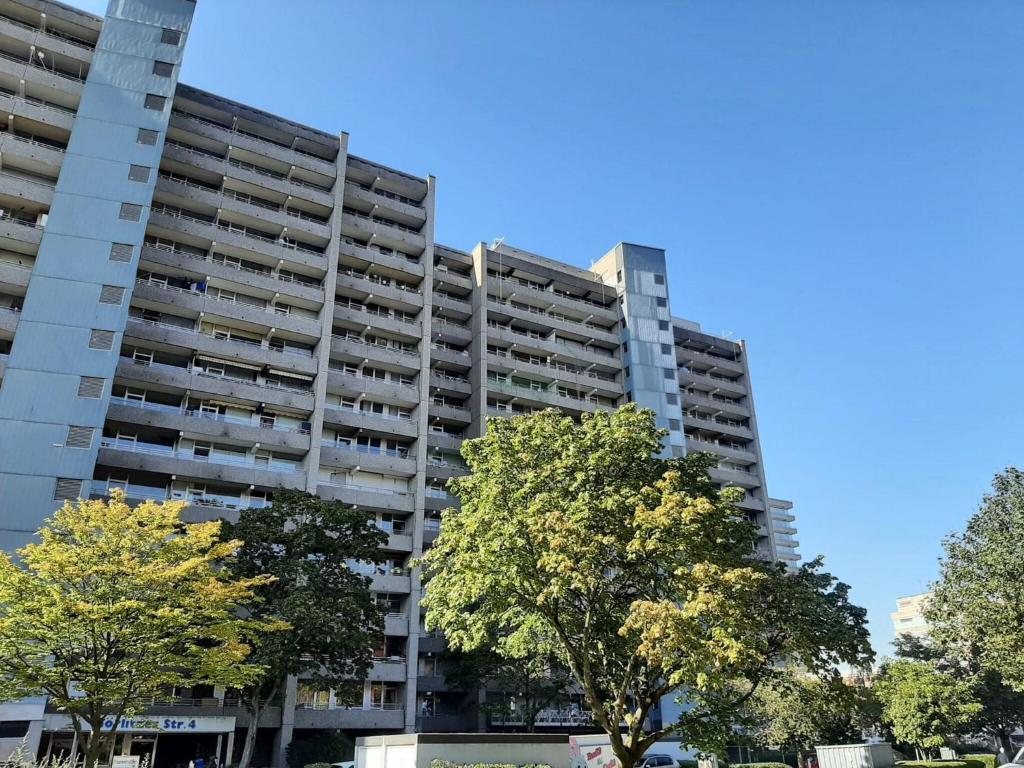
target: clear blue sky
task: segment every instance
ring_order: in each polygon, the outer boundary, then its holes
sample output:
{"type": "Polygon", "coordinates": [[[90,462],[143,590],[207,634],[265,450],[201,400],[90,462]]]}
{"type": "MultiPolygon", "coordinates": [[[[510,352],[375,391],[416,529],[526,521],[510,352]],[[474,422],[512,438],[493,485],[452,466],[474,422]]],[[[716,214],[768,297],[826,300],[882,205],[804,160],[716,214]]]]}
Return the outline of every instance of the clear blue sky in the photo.
{"type": "MultiPolygon", "coordinates": [[[[938,0],[623,2],[352,2],[339,0],[200,0],[182,80],[327,130],[351,132],[351,152],[438,179],[437,239],[460,248],[498,236],[527,249],[585,266],[621,239],[666,248],[670,262],[671,301],[674,312],[748,341],[770,492],[795,501],[803,555],[822,554],[870,613],[876,649],[887,650],[895,597],[921,591],[935,575],[941,536],[963,524],[998,469],[1024,460],[1020,399],[1024,230],[1024,4],[1016,0],[938,0]]],[[[96,11],[106,2],[77,0],[96,11]]]]}

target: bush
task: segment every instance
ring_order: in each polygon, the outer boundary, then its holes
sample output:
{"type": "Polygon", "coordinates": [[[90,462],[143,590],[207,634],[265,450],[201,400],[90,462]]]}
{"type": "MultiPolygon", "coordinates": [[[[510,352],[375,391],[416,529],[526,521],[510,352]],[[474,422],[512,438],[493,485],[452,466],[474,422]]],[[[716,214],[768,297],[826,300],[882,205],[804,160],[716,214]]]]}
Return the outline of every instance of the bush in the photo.
{"type": "Polygon", "coordinates": [[[901,768],[987,768],[981,761],[970,759],[953,759],[949,760],[913,760],[897,761],[895,764],[901,768]]]}
{"type": "Polygon", "coordinates": [[[961,756],[963,760],[971,762],[977,762],[981,764],[980,768],[997,768],[997,756],[993,754],[989,754],[965,754],[961,756]]]}
{"type": "Polygon", "coordinates": [[[522,765],[510,764],[489,764],[485,763],[467,764],[455,763],[450,761],[438,759],[431,760],[430,768],[550,768],[552,767],[544,764],[526,764],[522,765]]]}
{"type": "Polygon", "coordinates": [[[779,762],[759,762],[757,763],[749,763],[731,764],[731,768],[791,768],[787,764],[779,762]]]}
{"type": "Polygon", "coordinates": [[[354,759],[354,745],[352,740],[339,731],[323,731],[314,739],[294,739],[287,748],[286,757],[287,765],[291,768],[311,768],[315,765],[319,768],[330,768],[331,763],[354,759]]]}

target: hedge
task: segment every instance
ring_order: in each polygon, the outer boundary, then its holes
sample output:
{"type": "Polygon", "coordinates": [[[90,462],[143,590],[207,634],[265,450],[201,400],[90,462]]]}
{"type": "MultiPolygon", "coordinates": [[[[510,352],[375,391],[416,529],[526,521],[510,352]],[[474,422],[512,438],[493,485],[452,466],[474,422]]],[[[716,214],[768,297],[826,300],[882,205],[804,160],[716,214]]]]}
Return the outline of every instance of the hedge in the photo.
{"type": "Polygon", "coordinates": [[[440,759],[435,759],[431,761],[430,768],[551,768],[551,766],[544,764],[526,764],[522,765],[512,764],[495,764],[485,763],[463,764],[440,759]]]}
{"type": "Polygon", "coordinates": [[[998,768],[997,755],[985,753],[986,754],[968,754],[962,755],[962,759],[968,761],[981,763],[983,768],[998,768]]]}
{"type": "Polygon", "coordinates": [[[785,763],[777,762],[758,762],[756,763],[748,763],[730,764],[732,768],[792,768],[785,763]]]}
{"type": "Polygon", "coordinates": [[[984,760],[976,758],[972,756],[959,759],[941,760],[915,760],[897,761],[895,765],[904,768],[991,768],[984,760]]]}

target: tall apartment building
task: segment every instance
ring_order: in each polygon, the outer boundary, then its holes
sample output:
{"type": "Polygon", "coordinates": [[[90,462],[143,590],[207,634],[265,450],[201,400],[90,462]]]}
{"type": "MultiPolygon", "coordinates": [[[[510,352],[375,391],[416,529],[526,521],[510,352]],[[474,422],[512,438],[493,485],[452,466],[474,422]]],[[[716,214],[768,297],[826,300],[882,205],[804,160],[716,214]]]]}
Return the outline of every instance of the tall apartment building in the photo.
{"type": "MultiPolygon", "coordinates": [[[[586,270],[501,244],[463,251],[434,243],[435,182],[349,153],[347,135],[323,132],[176,82],[195,4],[192,0],[112,0],[105,19],[47,0],[0,0],[0,217],[0,547],[20,547],[64,499],[103,497],[118,487],[131,499],[184,499],[189,519],[227,517],[271,502],[275,488],[299,488],[364,509],[389,536],[385,565],[367,569],[388,619],[360,707],[340,708],[332,695],[295,681],[261,723],[260,758],[278,765],[287,743],[329,728],[355,733],[516,727],[514,708],[498,722],[478,716],[477,692],[448,690],[440,657],[445,641],[421,630],[419,573],[408,566],[438,535],[441,510],[453,503],[444,483],[463,470],[460,442],[483,432],[487,416],[508,416],[553,406],[575,415],[632,401],[654,409],[668,434],[666,453],[708,450],[721,457],[715,478],[748,492],[740,506],[760,527],[761,554],[796,561],[790,504],[768,497],[744,344],[705,333],[697,324],[671,317],[664,251],[621,243],[586,270]]],[[[247,715],[219,689],[176,690],[126,730],[120,749],[147,754],[159,739],[158,766],[186,762],[197,753],[230,756],[247,715]]],[[[27,736],[45,753],[72,746],[67,720],[40,701],[0,704],[0,739],[27,736]]],[[[578,711],[545,712],[538,727],[586,726],[578,711]]]]}

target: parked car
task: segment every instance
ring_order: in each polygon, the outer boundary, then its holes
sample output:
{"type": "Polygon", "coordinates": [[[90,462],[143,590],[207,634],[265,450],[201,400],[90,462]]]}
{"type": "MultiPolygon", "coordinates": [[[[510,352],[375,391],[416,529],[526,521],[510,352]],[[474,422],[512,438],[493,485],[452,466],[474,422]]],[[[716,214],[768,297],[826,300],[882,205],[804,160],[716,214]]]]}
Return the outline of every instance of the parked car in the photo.
{"type": "Polygon", "coordinates": [[[636,764],[636,768],[676,768],[677,764],[675,759],[668,755],[664,754],[650,754],[645,756],[636,764]]]}
{"type": "Polygon", "coordinates": [[[1020,766],[1024,765],[1024,746],[1015,755],[1011,762],[1003,764],[1000,768],[1020,768],[1020,766]]]}

